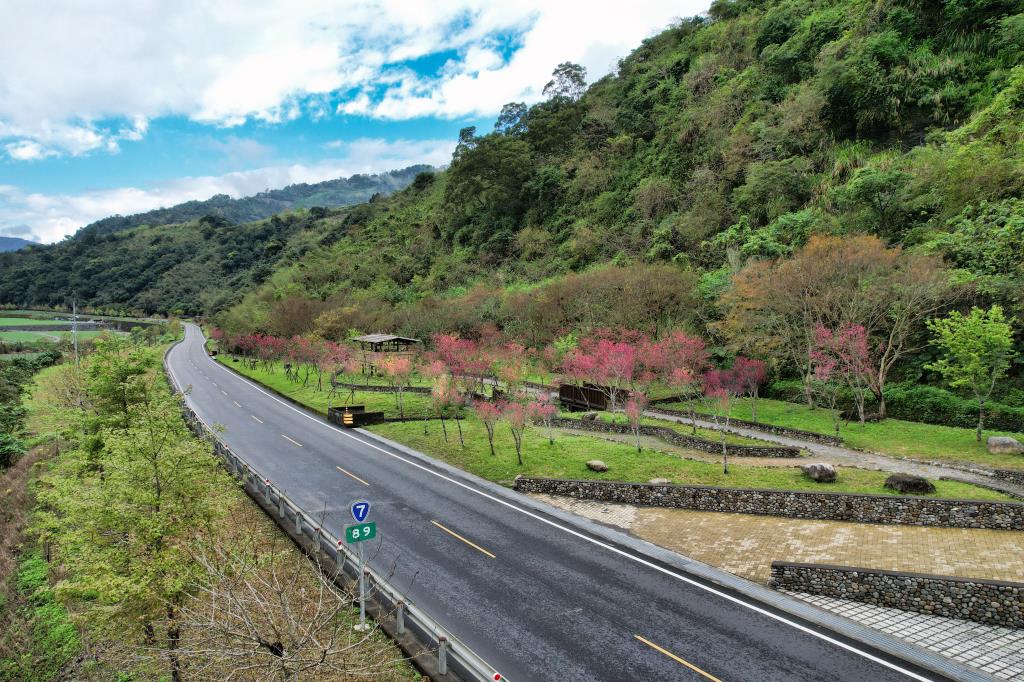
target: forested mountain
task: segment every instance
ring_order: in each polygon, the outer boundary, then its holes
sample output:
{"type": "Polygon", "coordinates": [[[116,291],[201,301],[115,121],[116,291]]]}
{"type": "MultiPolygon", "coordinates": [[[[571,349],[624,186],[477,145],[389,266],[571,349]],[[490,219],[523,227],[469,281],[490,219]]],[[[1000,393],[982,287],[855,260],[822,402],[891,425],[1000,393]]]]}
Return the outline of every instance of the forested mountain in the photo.
{"type": "Polygon", "coordinates": [[[79,230],[79,235],[90,233],[101,235],[143,225],[153,226],[185,222],[211,215],[221,217],[232,223],[256,221],[293,208],[336,207],[366,202],[375,194],[387,194],[407,186],[418,172],[433,170],[429,165],[415,165],[403,169],[372,175],[358,174],[345,178],[339,178],[313,184],[301,183],[288,186],[282,189],[267,190],[253,196],[233,199],[227,195],[216,195],[206,200],[193,200],[170,207],[127,216],[116,215],[92,223],[79,230]]]}
{"type": "Polygon", "coordinates": [[[644,42],[610,75],[586,88],[580,67],[562,64],[545,89],[546,100],[530,107],[510,102],[492,132],[463,129],[451,166],[444,172],[419,174],[410,187],[390,197],[320,217],[302,211],[275,228],[269,220],[243,226],[189,225],[187,231],[145,228],[51,249],[32,249],[0,263],[0,302],[61,301],[72,285],[99,306],[160,312],[176,309],[214,314],[226,328],[342,337],[351,329],[391,329],[421,336],[443,328],[468,333],[486,323],[541,341],[578,329],[624,325],[656,331],[669,323],[690,325],[714,336],[722,311],[718,297],[745,263],[790,256],[813,235],[876,235],[889,245],[942,258],[969,294],[959,302],[999,303],[1020,318],[1024,284],[1024,17],[1018,0],[716,0],[707,16],[687,19],[644,42]],[[216,273],[217,286],[197,285],[203,272],[216,273]],[[106,268],[120,266],[132,276],[105,278],[106,268]],[[200,243],[203,257],[177,260],[200,243]]]}
{"type": "Polygon", "coordinates": [[[450,168],[379,204],[360,207],[350,215],[348,237],[285,266],[222,320],[229,326],[342,334],[348,327],[401,329],[419,335],[444,326],[465,331],[482,322],[519,328],[559,330],[652,314],[623,295],[597,305],[586,301],[587,292],[602,289],[601,279],[645,281],[648,266],[668,267],[693,285],[664,308],[665,319],[712,321],[718,314],[715,299],[734,271],[750,260],[788,256],[813,234],[875,234],[891,244],[944,256],[978,303],[999,302],[1021,317],[1024,240],[1024,20],[1019,2],[1006,0],[718,0],[706,17],[688,19],[648,40],[620,63],[617,72],[584,89],[579,67],[560,66],[545,91],[549,99],[531,107],[507,104],[493,132],[463,130],[450,168]],[[573,287],[563,277],[571,271],[588,271],[573,287]],[[610,263],[622,269],[592,269],[610,263]]]}
{"type": "Polygon", "coordinates": [[[15,251],[30,245],[35,243],[21,238],[0,236],[0,252],[15,251]]]}

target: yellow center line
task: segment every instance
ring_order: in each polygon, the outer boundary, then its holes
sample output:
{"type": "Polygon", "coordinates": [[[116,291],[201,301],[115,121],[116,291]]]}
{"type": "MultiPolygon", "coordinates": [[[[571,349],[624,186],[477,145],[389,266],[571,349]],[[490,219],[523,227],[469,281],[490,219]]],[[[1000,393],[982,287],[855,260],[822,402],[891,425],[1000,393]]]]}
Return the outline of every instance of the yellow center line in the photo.
{"type": "Polygon", "coordinates": [[[295,445],[299,447],[303,447],[302,444],[292,439],[286,435],[282,434],[283,439],[284,438],[295,445]]]}
{"type": "Polygon", "coordinates": [[[254,415],[250,415],[252,416],[250,417],[259,423],[264,423],[263,421],[254,415]]]}
{"type": "Polygon", "coordinates": [[[722,682],[719,678],[715,677],[698,667],[652,642],[637,634],[635,638],[661,653],[708,679],[714,682],[722,682]]]}
{"type": "Polygon", "coordinates": [[[361,478],[348,471],[344,469],[339,466],[335,466],[339,471],[356,480],[364,484],[368,486],[371,485],[361,478]]]}
{"type": "Polygon", "coordinates": [[[497,556],[486,550],[462,536],[447,528],[433,519],[431,523],[440,529],[493,559],[497,556]]]}

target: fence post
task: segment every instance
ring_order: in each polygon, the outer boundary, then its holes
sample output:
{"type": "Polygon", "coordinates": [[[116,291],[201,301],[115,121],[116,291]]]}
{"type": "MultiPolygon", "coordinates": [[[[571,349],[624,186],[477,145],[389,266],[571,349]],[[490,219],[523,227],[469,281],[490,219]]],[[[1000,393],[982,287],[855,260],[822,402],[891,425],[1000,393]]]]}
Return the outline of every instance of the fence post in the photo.
{"type": "Polygon", "coordinates": [[[405,601],[399,600],[396,605],[396,634],[405,634],[405,601]]]}
{"type": "Polygon", "coordinates": [[[446,637],[440,636],[438,639],[438,672],[441,676],[447,674],[447,655],[448,641],[446,637]]]}

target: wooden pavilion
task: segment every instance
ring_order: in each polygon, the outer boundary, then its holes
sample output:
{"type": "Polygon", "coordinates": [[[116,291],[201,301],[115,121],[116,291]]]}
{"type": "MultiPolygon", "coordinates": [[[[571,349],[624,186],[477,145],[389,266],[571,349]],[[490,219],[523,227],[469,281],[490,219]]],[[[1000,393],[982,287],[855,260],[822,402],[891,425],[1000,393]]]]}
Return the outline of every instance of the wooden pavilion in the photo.
{"type": "Polygon", "coordinates": [[[362,372],[373,376],[376,372],[376,363],[385,355],[396,354],[401,355],[412,354],[411,346],[422,342],[418,339],[383,333],[375,333],[351,338],[351,341],[359,344],[362,354],[361,360],[362,372]]]}

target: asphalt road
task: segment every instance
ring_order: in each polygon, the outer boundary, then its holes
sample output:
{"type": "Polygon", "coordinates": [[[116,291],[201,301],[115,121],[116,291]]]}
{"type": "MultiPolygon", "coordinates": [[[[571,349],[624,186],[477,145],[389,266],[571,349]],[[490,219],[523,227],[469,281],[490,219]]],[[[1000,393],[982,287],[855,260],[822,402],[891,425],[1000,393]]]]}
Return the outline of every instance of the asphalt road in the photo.
{"type": "Polygon", "coordinates": [[[325,527],[338,536],[351,521],[347,505],[354,499],[366,498],[374,504],[369,518],[377,522],[379,537],[368,543],[367,554],[376,570],[393,575],[392,582],[512,682],[540,680],[720,680],[724,682],[782,680],[884,680],[933,679],[937,677],[739,596],[704,584],[674,568],[659,565],[624,547],[614,546],[559,521],[464,482],[356,432],[342,431],[247,382],[206,355],[199,328],[188,324],[185,341],[171,350],[167,362],[179,385],[191,389],[186,400],[207,423],[224,425],[224,442],[315,516],[325,513],[325,527]]]}

